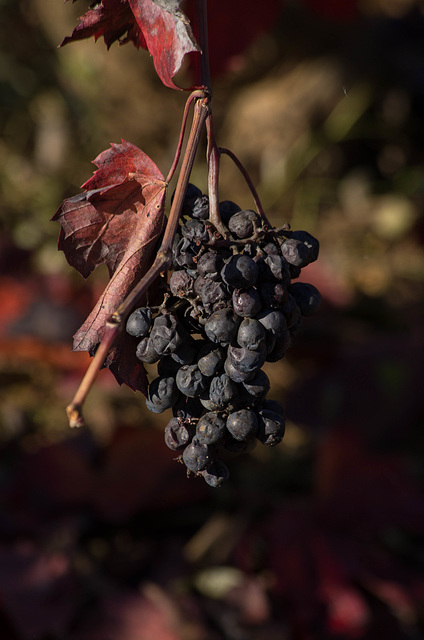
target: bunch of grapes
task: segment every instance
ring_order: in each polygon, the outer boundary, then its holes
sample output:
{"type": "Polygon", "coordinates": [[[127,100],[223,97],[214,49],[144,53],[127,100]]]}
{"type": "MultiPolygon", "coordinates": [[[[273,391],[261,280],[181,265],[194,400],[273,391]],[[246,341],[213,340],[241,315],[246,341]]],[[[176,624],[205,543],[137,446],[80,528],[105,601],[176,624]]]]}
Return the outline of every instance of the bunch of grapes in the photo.
{"type": "Polygon", "coordinates": [[[270,228],[253,210],[243,210],[231,201],[220,202],[220,215],[229,232],[230,240],[223,240],[209,222],[209,198],[191,183],[186,190],[181,223],[173,244],[172,270],[163,304],[155,310],[148,307],[137,308],[128,318],[126,331],[138,339],[136,354],[141,363],[157,364],[157,377],[149,383],[147,407],[156,414],[172,408],[173,416],[165,428],[165,441],[168,447],[179,452],[189,472],[202,476],[210,486],[219,487],[229,478],[228,468],[221,458],[223,451],[240,452],[250,449],[258,442],[273,447],[283,439],[285,428],[284,409],[279,403],[266,398],[271,383],[262,368],[265,362],[276,362],[283,357],[300,325],[302,316],[313,314],[320,302],[320,294],[314,285],[291,281],[298,277],[302,268],[318,258],[319,242],[306,231],[291,231],[287,225],[281,229],[270,228]]]}

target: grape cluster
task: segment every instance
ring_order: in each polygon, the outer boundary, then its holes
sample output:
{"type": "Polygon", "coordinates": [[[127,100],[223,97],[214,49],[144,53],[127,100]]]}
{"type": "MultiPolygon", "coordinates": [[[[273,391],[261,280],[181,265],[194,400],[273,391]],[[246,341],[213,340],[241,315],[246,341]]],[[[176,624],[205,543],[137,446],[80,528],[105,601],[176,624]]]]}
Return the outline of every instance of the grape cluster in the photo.
{"type": "Polygon", "coordinates": [[[221,455],[224,450],[237,453],[248,450],[258,442],[270,446],[278,444],[284,436],[285,422],[283,406],[266,398],[271,383],[262,368],[265,362],[276,362],[283,357],[300,325],[302,316],[313,314],[320,302],[320,294],[314,285],[291,281],[299,276],[301,269],[318,258],[319,242],[306,231],[291,231],[287,226],[280,230],[269,228],[253,210],[243,210],[231,201],[220,202],[220,215],[230,234],[230,240],[223,240],[208,221],[209,205],[208,197],[190,183],[184,200],[182,220],[174,241],[172,253],[172,270],[164,303],[154,314],[149,307],[138,308],[128,318],[126,331],[138,339],[136,354],[141,363],[157,364],[157,376],[148,387],[147,408],[156,414],[172,408],[173,416],[165,428],[165,442],[168,447],[181,453],[181,458],[189,471],[202,476],[210,486],[219,487],[227,480],[229,473],[221,455]]]}

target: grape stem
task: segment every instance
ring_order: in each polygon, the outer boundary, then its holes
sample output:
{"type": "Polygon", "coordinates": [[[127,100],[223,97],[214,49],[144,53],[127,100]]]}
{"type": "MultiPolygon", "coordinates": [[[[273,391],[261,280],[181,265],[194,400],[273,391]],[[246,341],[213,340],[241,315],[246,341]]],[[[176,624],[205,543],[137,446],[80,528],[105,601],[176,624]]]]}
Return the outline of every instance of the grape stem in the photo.
{"type": "Polygon", "coordinates": [[[220,147],[217,153],[226,155],[232,160],[239,170],[243,176],[250,190],[253,197],[258,214],[261,216],[265,224],[270,227],[272,226],[267,217],[265,213],[258,194],[256,189],[247,171],[237,156],[229,149],[220,147]]]}

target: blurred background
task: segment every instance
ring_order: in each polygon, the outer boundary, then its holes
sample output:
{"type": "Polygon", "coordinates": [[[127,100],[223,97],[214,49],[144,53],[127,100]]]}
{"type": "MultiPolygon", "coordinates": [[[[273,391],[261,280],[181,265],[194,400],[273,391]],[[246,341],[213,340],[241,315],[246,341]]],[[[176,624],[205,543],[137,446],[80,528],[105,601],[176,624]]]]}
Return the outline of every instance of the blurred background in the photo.
{"type": "MultiPolygon", "coordinates": [[[[273,451],[262,447],[231,461],[229,485],[219,490],[209,489],[201,479],[189,478],[163,442],[163,428],[170,416],[147,413],[143,396],[117,384],[109,371],[103,371],[86,404],[87,429],[69,431],[65,411],[90,360],[85,353],[71,353],[72,335],[91,310],[108,279],[101,267],[86,281],[70,267],[56,247],[59,226],[49,221],[64,198],[75,196],[94,168],[89,162],[121,137],[141,147],[166,174],[173,158],[186,94],[166,89],[157,78],[149,54],[130,45],[105,47],[103,41],[83,41],[57,49],[89,6],[83,0],[74,4],[51,0],[0,0],[0,498],[0,640],[210,640],[423,639],[424,571],[424,369],[424,10],[422,2],[407,0],[271,0],[234,7],[219,0],[210,1],[210,33],[217,142],[236,153],[250,172],[272,223],[306,229],[321,240],[320,260],[306,268],[301,278],[319,287],[324,301],[319,314],[306,320],[285,360],[266,367],[272,386],[270,396],[285,403],[288,421],[285,441],[273,451]]],[[[253,204],[245,184],[227,158],[222,159],[221,198],[234,200],[244,208],[253,204]]],[[[200,153],[191,181],[206,189],[206,166],[200,153]]],[[[190,68],[182,69],[180,79],[190,78],[190,68]]]]}

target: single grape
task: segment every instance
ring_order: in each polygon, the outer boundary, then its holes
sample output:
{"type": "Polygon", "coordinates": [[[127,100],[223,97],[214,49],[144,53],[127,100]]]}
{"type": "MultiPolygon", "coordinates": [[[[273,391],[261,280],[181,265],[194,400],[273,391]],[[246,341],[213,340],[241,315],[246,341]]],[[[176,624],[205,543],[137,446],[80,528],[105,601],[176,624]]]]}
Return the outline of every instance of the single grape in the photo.
{"type": "Polygon", "coordinates": [[[204,220],[208,219],[209,215],[209,199],[207,195],[203,194],[194,199],[191,203],[190,211],[188,215],[194,218],[204,220]]]}
{"type": "Polygon", "coordinates": [[[317,259],[319,251],[319,241],[305,231],[296,231],[291,234],[290,238],[284,241],[281,247],[281,251],[283,256],[288,262],[296,267],[302,268],[306,266],[317,259]]]}
{"type": "Polygon", "coordinates": [[[176,385],[181,393],[189,397],[195,397],[200,395],[207,387],[207,380],[200,371],[197,365],[183,365],[178,371],[176,375],[176,385]]]}
{"type": "Polygon", "coordinates": [[[243,385],[249,394],[256,398],[264,398],[270,389],[270,382],[268,377],[265,372],[260,368],[249,380],[243,381],[243,385]]]}
{"type": "Polygon", "coordinates": [[[252,287],[256,283],[258,276],[258,266],[248,255],[234,255],[225,264],[221,271],[221,277],[229,286],[240,289],[252,287]]]}
{"type": "Polygon", "coordinates": [[[169,282],[169,286],[172,293],[176,296],[183,298],[191,296],[193,292],[194,279],[184,270],[177,270],[172,273],[169,282]]]}
{"type": "Polygon", "coordinates": [[[138,344],[136,350],[136,356],[142,363],[152,364],[156,362],[160,359],[160,355],[156,351],[150,338],[146,336],[138,344]]]}
{"type": "Polygon", "coordinates": [[[240,347],[229,346],[227,351],[228,355],[228,359],[234,367],[243,373],[249,373],[253,374],[256,370],[261,368],[265,361],[267,353],[265,345],[261,345],[258,350],[251,350],[240,347]]]}
{"type": "Polygon", "coordinates": [[[283,415],[267,409],[263,409],[259,411],[258,419],[259,425],[257,435],[258,439],[266,446],[274,446],[281,442],[284,436],[285,430],[285,421],[283,415]]]}
{"type": "Polygon", "coordinates": [[[230,434],[237,440],[243,441],[247,440],[255,435],[258,429],[258,420],[256,415],[253,411],[246,409],[243,409],[230,413],[226,422],[226,427],[230,434]]]}
{"type": "Polygon", "coordinates": [[[193,441],[184,449],[182,457],[183,461],[189,470],[195,473],[205,470],[212,461],[212,458],[208,446],[199,443],[195,437],[193,441]]]}
{"type": "Polygon", "coordinates": [[[177,401],[179,394],[175,381],[173,377],[158,377],[150,383],[148,391],[148,396],[146,401],[146,405],[149,410],[155,413],[160,413],[171,407],[177,401]]]}
{"type": "Polygon", "coordinates": [[[234,312],[241,317],[254,317],[259,313],[262,307],[261,297],[255,288],[249,288],[251,289],[243,290],[235,289],[233,292],[232,299],[234,312]]]}
{"type": "Polygon", "coordinates": [[[152,313],[150,309],[146,307],[142,307],[133,311],[128,318],[126,325],[126,331],[131,335],[138,338],[142,338],[146,336],[149,331],[152,324],[152,313]]]}
{"type": "Polygon", "coordinates": [[[243,372],[238,369],[232,364],[231,360],[227,357],[224,364],[224,371],[234,382],[239,383],[243,383],[251,378],[254,374],[254,372],[243,372]]]}
{"type": "Polygon", "coordinates": [[[178,419],[179,418],[173,417],[168,423],[165,428],[164,438],[167,446],[174,451],[184,448],[190,442],[192,435],[188,426],[178,419]]]}
{"type": "Polygon", "coordinates": [[[228,225],[229,231],[239,238],[244,239],[249,238],[254,233],[255,225],[259,225],[259,218],[256,212],[249,210],[244,210],[234,214],[229,220],[228,225]]]}
{"type": "Polygon", "coordinates": [[[266,281],[262,283],[260,288],[261,298],[264,306],[270,308],[280,308],[286,299],[288,295],[288,288],[285,284],[278,282],[277,283],[266,281]]]}
{"type": "Polygon", "coordinates": [[[257,319],[249,318],[245,318],[240,324],[237,335],[237,342],[239,346],[247,349],[254,350],[258,349],[261,344],[265,344],[266,338],[266,331],[264,327],[257,319]]]}
{"type": "Polygon", "coordinates": [[[209,241],[209,232],[207,224],[202,220],[190,219],[182,225],[181,230],[182,236],[188,240],[198,245],[209,241]]]}
{"type": "Polygon", "coordinates": [[[155,350],[155,351],[161,355],[168,355],[170,354],[183,345],[184,341],[187,339],[187,335],[177,318],[174,314],[168,312],[159,315],[155,318],[150,335],[150,339],[155,350]]]}
{"type": "Polygon", "coordinates": [[[213,343],[206,343],[200,350],[198,354],[198,362],[197,362],[199,369],[204,376],[211,377],[215,375],[223,365],[226,355],[223,348],[213,343]]]}
{"type": "Polygon", "coordinates": [[[204,329],[207,336],[212,342],[220,344],[224,346],[232,342],[236,335],[241,319],[236,316],[230,309],[227,308],[216,311],[210,315],[204,326],[204,329]]]}
{"type": "Polygon", "coordinates": [[[214,488],[219,488],[228,481],[229,477],[229,471],[227,466],[221,461],[216,459],[204,470],[200,472],[205,481],[208,485],[214,488]]]}
{"type": "Polygon", "coordinates": [[[282,310],[278,309],[273,309],[265,308],[258,314],[257,319],[267,331],[274,336],[279,337],[284,334],[287,329],[287,322],[282,310]]]}
{"type": "Polygon", "coordinates": [[[312,284],[299,282],[291,285],[289,289],[290,293],[294,298],[298,306],[302,316],[311,316],[317,309],[321,302],[321,294],[312,284]]]}
{"type": "Polygon", "coordinates": [[[302,230],[292,231],[290,238],[301,241],[305,245],[309,251],[309,262],[313,262],[317,260],[319,253],[319,241],[313,236],[309,232],[302,230]]]}
{"type": "Polygon", "coordinates": [[[225,434],[226,430],[226,421],[214,412],[208,412],[201,417],[198,422],[196,428],[196,439],[200,444],[209,445],[215,445],[221,441],[225,434]]]}
{"type": "Polygon", "coordinates": [[[288,285],[290,282],[290,277],[289,266],[286,260],[279,255],[271,254],[258,261],[258,270],[260,275],[260,279],[263,280],[277,281],[288,285]]]}
{"type": "Polygon", "coordinates": [[[204,282],[201,287],[201,292],[200,294],[203,305],[209,305],[215,303],[219,301],[224,301],[229,299],[229,293],[227,288],[225,284],[221,282],[217,282],[208,278],[204,278],[204,282]]]}
{"type": "Polygon", "coordinates": [[[208,251],[201,256],[198,261],[197,266],[197,271],[199,275],[208,278],[215,280],[220,280],[220,273],[223,266],[223,260],[221,256],[216,252],[212,251],[208,251]]]}
{"type": "Polygon", "coordinates": [[[216,376],[212,379],[209,390],[209,397],[212,404],[219,409],[224,409],[231,404],[231,402],[238,393],[238,389],[235,383],[231,380],[227,374],[223,374],[216,376]]]}

